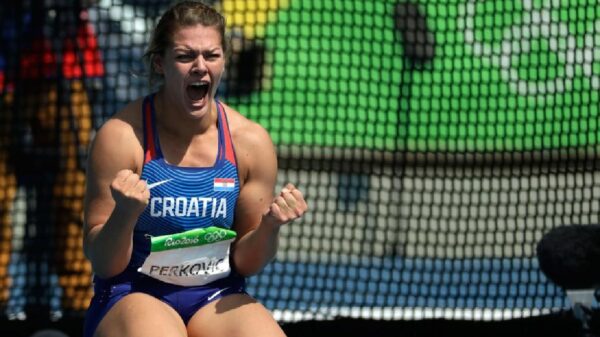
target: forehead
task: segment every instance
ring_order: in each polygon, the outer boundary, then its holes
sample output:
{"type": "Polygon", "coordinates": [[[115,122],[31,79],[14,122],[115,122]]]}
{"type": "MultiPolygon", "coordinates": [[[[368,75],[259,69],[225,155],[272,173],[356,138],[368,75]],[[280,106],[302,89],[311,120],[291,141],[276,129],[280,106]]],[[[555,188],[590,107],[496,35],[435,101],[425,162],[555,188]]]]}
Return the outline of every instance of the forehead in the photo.
{"type": "Polygon", "coordinates": [[[181,46],[185,47],[202,48],[200,49],[221,47],[222,38],[217,28],[212,26],[205,26],[198,24],[198,25],[182,27],[174,32],[173,37],[173,46],[176,47],[181,46]]]}

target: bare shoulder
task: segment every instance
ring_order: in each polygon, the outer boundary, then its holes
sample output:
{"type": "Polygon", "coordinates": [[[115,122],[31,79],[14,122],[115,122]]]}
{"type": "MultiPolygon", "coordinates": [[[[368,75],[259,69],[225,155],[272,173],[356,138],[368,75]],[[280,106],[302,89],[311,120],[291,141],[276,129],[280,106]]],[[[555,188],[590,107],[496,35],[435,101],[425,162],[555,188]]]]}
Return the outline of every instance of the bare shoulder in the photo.
{"type": "Polygon", "coordinates": [[[142,123],[141,118],[141,99],[131,102],[119,111],[116,113],[103,124],[98,131],[100,133],[110,133],[132,131],[139,129],[141,130],[142,123]]]}
{"type": "Polygon", "coordinates": [[[270,136],[266,129],[261,125],[249,119],[226,104],[223,104],[226,112],[232,137],[237,150],[239,147],[255,149],[255,151],[262,151],[273,148],[273,144],[270,136]]]}
{"type": "Polygon", "coordinates": [[[130,103],[110,118],[99,128],[92,145],[92,156],[96,155],[100,161],[106,157],[117,158],[130,158],[131,164],[136,169],[139,156],[141,161],[143,151],[142,140],[143,134],[141,112],[141,100],[137,100],[130,103]]]}
{"type": "Polygon", "coordinates": [[[238,168],[241,175],[241,179],[245,180],[249,177],[251,173],[256,174],[257,173],[269,175],[276,171],[277,167],[276,151],[270,135],[264,127],[242,115],[241,113],[224,104],[227,117],[238,164],[238,168]]]}

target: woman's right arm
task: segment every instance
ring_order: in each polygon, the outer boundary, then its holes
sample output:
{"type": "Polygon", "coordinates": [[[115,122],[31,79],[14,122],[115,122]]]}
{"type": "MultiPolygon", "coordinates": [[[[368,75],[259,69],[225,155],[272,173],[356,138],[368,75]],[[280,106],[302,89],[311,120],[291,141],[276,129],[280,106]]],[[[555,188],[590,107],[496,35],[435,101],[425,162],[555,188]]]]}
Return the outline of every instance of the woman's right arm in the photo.
{"type": "Polygon", "coordinates": [[[143,151],[131,123],[126,122],[122,119],[112,118],[101,127],[93,141],[89,152],[86,176],[86,194],[84,204],[84,253],[91,262],[95,274],[103,278],[115,276],[124,270],[129,262],[132,250],[133,229],[138,217],[147,205],[150,194],[144,181],[140,180],[141,164],[137,159],[143,157],[143,151]]]}

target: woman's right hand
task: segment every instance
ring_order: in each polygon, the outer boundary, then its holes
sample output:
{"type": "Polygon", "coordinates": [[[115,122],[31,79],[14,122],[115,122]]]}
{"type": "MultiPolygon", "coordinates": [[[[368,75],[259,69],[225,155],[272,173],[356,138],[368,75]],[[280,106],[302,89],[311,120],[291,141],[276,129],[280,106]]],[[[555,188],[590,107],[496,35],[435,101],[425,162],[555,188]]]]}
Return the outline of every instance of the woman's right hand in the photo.
{"type": "Polygon", "coordinates": [[[142,213],[149,202],[150,192],[147,187],[146,181],[142,180],[139,175],[128,169],[125,169],[118,172],[115,178],[112,182],[110,186],[112,196],[115,201],[115,208],[127,212],[135,212],[136,216],[142,213]]]}

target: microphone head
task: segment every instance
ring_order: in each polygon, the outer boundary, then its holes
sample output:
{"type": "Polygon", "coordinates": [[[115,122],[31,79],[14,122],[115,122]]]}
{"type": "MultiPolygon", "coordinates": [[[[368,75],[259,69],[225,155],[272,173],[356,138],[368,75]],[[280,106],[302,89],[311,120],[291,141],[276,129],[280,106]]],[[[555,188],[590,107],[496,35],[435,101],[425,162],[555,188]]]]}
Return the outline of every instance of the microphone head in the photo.
{"type": "Polygon", "coordinates": [[[591,289],[600,286],[600,225],[568,225],[554,228],[544,235],[537,245],[537,256],[540,268],[547,278],[565,289],[591,289]]]}

